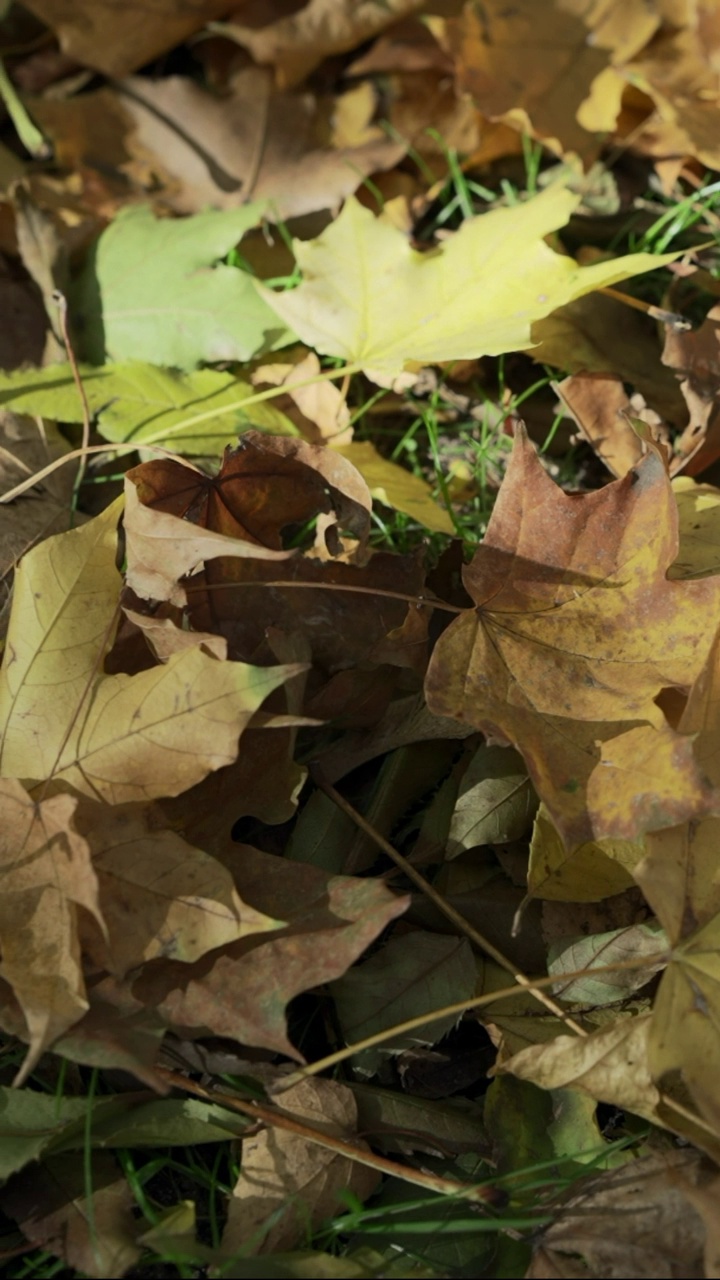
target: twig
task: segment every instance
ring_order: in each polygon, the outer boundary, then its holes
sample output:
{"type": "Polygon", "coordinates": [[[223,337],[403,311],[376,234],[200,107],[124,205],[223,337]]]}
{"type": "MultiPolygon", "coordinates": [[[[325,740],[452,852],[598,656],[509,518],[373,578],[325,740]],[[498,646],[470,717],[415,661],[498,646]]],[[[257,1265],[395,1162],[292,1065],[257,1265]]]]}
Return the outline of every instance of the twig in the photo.
{"type": "Polygon", "coordinates": [[[413,595],[385,589],[344,584],[303,582],[288,580],[277,580],[265,581],[259,580],[243,582],[210,584],[202,586],[188,586],[185,590],[189,593],[197,592],[202,593],[215,590],[230,590],[255,587],[292,588],[314,590],[332,590],[366,594],[378,597],[396,599],[413,604],[420,608],[426,607],[456,614],[465,613],[465,609],[422,595],[413,595]]]}
{"type": "Polygon", "coordinates": [[[83,415],[82,428],[81,457],[73,488],[72,501],[72,512],[76,509],[78,495],[85,475],[90,438],[90,412],[86,394],[80,375],[69,331],[67,301],[64,295],[59,289],[53,291],[52,297],[58,308],[62,336],[67,353],[74,381],[80,397],[83,415]]]}
{"type": "Polygon", "coordinates": [[[537,986],[510,961],[437,891],[415,867],[373,828],[371,824],[329,783],[318,766],[311,766],[310,773],[319,788],[367,835],[392,859],[442,913],[474,943],[476,947],[487,954],[514,977],[517,983],[524,988],[579,1036],[586,1036],[586,1032],[560,1005],[537,986]]]}
{"type": "MultiPolygon", "coordinates": [[[[471,1010],[481,1008],[525,992],[526,988],[519,984],[514,985],[439,1008],[392,1026],[345,1047],[300,1068],[282,1080],[281,1091],[289,1088],[306,1078],[334,1068],[340,1063],[367,1049],[373,1048],[399,1036],[403,1036],[442,1018],[457,1017],[471,1010]]],[[[669,957],[664,953],[612,963],[608,965],[582,969],[562,975],[567,980],[586,977],[589,971],[594,975],[633,969],[641,969],[669,957]]],[[[537,989],[558,984],[557,974],[533,981],[537,989]]]]}
{"type": "Polygon", "coordinates": [[[318,1131],[287,1112],[204,1087],[181,1074],[162,1067],[156,1067],[157,1074],[168,1084],[210,1102],[245,1115],[266,1125],[281,1129],[314,1144],[387,1175],[421,1187],[437,1194],[451,1195],[476,1202],[499,1207],[506,1198],[492,1186],[466,1184],[411,1168],[373,1153],[340,1138],[318,1131]]]}

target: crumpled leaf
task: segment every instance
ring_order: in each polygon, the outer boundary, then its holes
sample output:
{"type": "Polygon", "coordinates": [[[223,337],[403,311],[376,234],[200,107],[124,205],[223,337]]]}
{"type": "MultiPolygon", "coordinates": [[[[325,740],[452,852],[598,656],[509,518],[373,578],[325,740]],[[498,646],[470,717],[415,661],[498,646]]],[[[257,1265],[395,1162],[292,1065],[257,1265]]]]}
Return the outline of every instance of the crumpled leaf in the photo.
{"type": "Polygon", "coordinates": [[[531,324],[573,299],[632,275],[659,267],[675,256],[638,254],[581,268],[572,258],[553,253],[543,238],[565,224],[581,199],[557,183],[525,203],[492,211],[465,221],[460,230],[433,251],[421,255],[388,219],[376,218],[353,198],[348,199],[339,217],[315,240],[293,242],[297,262],[305,277],[300,287],[279,294],[256,282],[257,289],[283,321],[319,352],[359,363],[370,377],[395,378],[406,367],[518,350],[532,346],[531,324]]]}
{"type": "MultiPolygon", "coordinates": [[[[221,455],[228,444],[235,444],[237,436],[252,427],[277,434],[296,435],[292,422],[271,403],[254,404],[243,410],[243,401],[255,394],[253,387],[231,374],[203,368],[189,373],[177,373],[139,360],[101,366],[80,365],[80,372],[89,408],[100,434],[108,441],[138,444],[161,444],[189,455],[221,455]]],[[[69,363],[44,368],[0,374],[0,402],[21,412],[67,423],[83,423],[83,409],[69,363]]]]}
{"type": "Polygon", "coordinates": [[[393,894],[381,880],[326,875],[320,869],[266,854],[247,845],[227,843],[221,859],[231,869],[239,894],[259,911],[266,911],[288,921],[284,929],[265,941],[243,940],[189,965],[159,959],[147,965],[132,985],[132,998],[158,1010],[168,1026],[202,1029],[302,1061],[301,1052],[288,1040],[285,1007],[295,995],[341,976],[390,921],[405,911],[410,898],[393,894]]]}
{"type": "MultiPolygon", "coordinates": [[[[223,1250],[232,1253],[242,1249],[251,1253],[274,1253],[297,1246],[306,1239],[307,1232],[335,1214],[342,1203],[341,1193],[346,1191],[363,1201],[375,1190],[380,1179],[378,1172],[318,1145],[308,1142],[303,1136],[269,1126],[243,1140],[241,1172],[228,1204],[228,1217],[222,1240],[223,1250]]],[[[366,1149],[366,1144],[355,1136],[358,1109],[351,1089],[335,1080],[309,1078],[284,1091],[279,1099],[282,1111],[329,1135],[351,1140],[355,1146],[366,1149]]]]}
{"type": "Polygon", "coordinates": [[[237,756],[239,735],[269,692],[299,670],[296,664],[258,669],[241,663],[217,661],[199,647],[174,654],[165,665],[131,675],[106,675],[101,668],[115,630],[120,580],[116,565],[118,501],[84,526],[45,541],[25,556],[18,570],[4,665],[0,677],[1,775],[24,779],[30,786],[51,778],[85,795],[120,803],[177,794],[237,756]]]}
{"type": "Polygon", "coordinates": [[[568,847],[611,835],[625,839],[706,813],[713,803],[713,791],[694,759],[691,739],[673,730],[654,701],[664,686],[686,688],[699,673],[713,639],[720,600],[720,579],[715,577],[696,582],[670,582],[666,574],[678,551],[676,507],[661,459],[651,451],[628,476],[590,494],[567,496],[547,477],[525,432],[521,429],[485,538],[462,578],[477,606],[454,621],[437,643],[426,677],[426,696],[432,713],[454,717],[516,746],[524,756],[533,783],[568,847]]]}
{"type": "Polygon", "coordinates": [[[257,63],[274,65],[281,84],[292,84],[301,80],[326,57],[353,49],[405,15],[423,7],[420,0],[308,0],[299,10],[289,15],[281,10],[275,17],[271,9],[264,25],[243,25],[241,9],[229,28],[223,28],[250,52],[257,63]]]}
{"type": "Polygon", "coordinates": [[[184,589],[176,589],[179,578],[197,570],[204,561],[224,555],[285,561],[293,552],[283,551],[282,533],[289,527],[301,526],[321,513],[331,515],[323,530],[323,543],[331,553],[338,549],[337,524],[356,535],[361,544],[366,540],[370,525],[371,498],[366,485],[354,467],[335,452],[300,440],[248,432],[234,449],[227,448],[220,472],[213,478],[170,459],[145,463],[127,473],[126,486],[135,485],[139,504],[132,497],[129,512],[128,585],[141,596],[184,603],[184,589]]]}
{"type": "Polygon", "coordinates": [[[226,211],[211,210],[178,220],[154,218],[149,206],[129,206],[121,210],[98,240],[77,287],[76,306],[83,319],[84,355],[95,365],[110,360],[138,359],[181,369],[192,369],[202,362],[247,360],[258,352],[273,350],[287,344],[293,337],[254,290],[250,275],[220,262],[248,229],[258,223],[266,206],[257,203],[226,211]]]}
{"type": "Polygon", "coordinates": [[[720,529],[718,519],[720,503],[720,490],[711,484],[699,483],[684,475],[674,478],[672,485],[678,508],[680,543],[679,555],[670,572],[670,576],[681,578],[700,577],[720,572],[720,529]]]}

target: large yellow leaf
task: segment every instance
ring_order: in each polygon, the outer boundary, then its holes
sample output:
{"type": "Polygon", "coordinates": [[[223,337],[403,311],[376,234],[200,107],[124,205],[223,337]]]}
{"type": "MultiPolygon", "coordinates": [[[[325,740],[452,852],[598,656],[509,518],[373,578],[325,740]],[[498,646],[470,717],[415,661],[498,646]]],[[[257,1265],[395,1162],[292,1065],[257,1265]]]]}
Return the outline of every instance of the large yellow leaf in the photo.
{"type": "Polygon", "coordinates": [[[120,581],[115,565],[119,504],[115,504],[81,528],[44,541],[25,557],[18,570],[4,666],[0,678],[0,776],[21,778],[30,788],[53,777],[82,794],[116,803],[176,795],[237,757],[239,735],[268,693],[305,667],[294,663],[259,669],[244,663],[219,661],[198,647],[173,654],[165,665],[131,675],[105,675],[101,664],[114,636],[120,581]]]}
{"type": "Polygon", "coordinates": [[[359,363],[370,375],[397,376],[408,363],[424,364],[507,352],[531,347],[531,324],[574,299],[626,277],[657,268],[675,257],[639,253],[585,267],[549,248],[544,238],[565,224],[581,199],[557,183],[527,202],[474,217],[437,249],[421,254],[412,247],[406,235],[382,217],[377,218],[351,197],[340,215],[316,240],[294,242],[294,253],[305,278],[299,288],[278,294],[258,283],[261,294],[302,340],[323,353],[359,363]]]}

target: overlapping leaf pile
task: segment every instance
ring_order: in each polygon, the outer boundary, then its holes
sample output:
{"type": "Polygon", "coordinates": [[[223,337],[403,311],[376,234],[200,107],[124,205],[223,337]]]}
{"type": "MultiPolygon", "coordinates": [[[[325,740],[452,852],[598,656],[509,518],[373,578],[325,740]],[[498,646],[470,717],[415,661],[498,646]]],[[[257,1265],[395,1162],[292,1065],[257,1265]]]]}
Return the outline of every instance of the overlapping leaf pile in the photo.
{"type": "MultiPolygon", "coordinates": [[[[32,56],[15,68],[33,118],[55,146],[55,167],[17,163],[6,198],[9,251],[41,317],[20,354],[0,346],[7,569],[17,566],[0,675],[0,1033],[20,1070],[0,1070],[0,1207],[30,1241],[90,1275],[122,1275],[146,1248],[198,1265],[227,1267],[238,1252],[291,1255],[340,1205],[368,1200],[387,1171],[426,1190],[461,1193],[423,1257],[429,1275],[445,1274],[450,1230],[462,1274],[490,1274],[496,1262],[468,1229],[462,1196],[499,1212],[501,1195],[477,1187],[481,1179],[540,1165],[579,1184],[562,1207],[522,1203],[521,1226],[545,1231],[527,1275],[566,1274],[579,1253],[587,1275],[660,1273],[671,1251],[683,1273],[714,1275],[720,1141],[720,888],[720,489],[693,479],[720,455],[716,305],[694,329],[659,307],[646,316],[598,290],[671,264],[675,273],[662,308],[718,290],[702,256],[678,263],[679,252],[598,253],[583,236],[604,197],[593,163],[629,149],[667,192],[719,165],[718,27],[711,4],[349,3],[246,6],[226,22],[228,4],[154,6],[141,25],[118,6],[28,4],[58,35],[53,71],[32,56]],[[469,463],[458,488],[438,428],[466,413],[473,444],[492,359],[517,353],[563,370],[556,397],[614,478],[563,490],[502,385],[492,427],[510,449],[487,528],[457,518],[481,486],[469,463]],[[110,1150],[224,1142],[243,1138],[222,1240],[200,1245],[188,1203],[144,1229],[110,1150]],[[548,161],[531,199],[507,195],[477,213],[465,178],[531,149],[534,138],[548,161]],[[100,457],[127,458],[123,492],[106,504],[53,468],[80,424],[100,457]],[[383,395],[396,416],[426,412],[434,470],[400,466],[370,414],[383,395]],[[44,1097],[54,1056],[103,1071],[113,1095],[44,1097]],[[204,76],[138,74],[150,58],[201,32],[192,49],[204,76]],[[340,1080],[297,1073],[307,1062],[365,1041],[340,1080]],[[110,78],[62,97],[42,89],[79,63],[110,78]],[[457,193],[423,238],[449,162],[457,193]],[[217,1076],[235,1077],[239,1115],[205,1088],[217,1076]],[[635,1147],[608,1148],[599,1103],[635,1147]],[[401,552],[373,535],[398,513],[401,552]],[[73,343],[51,300],[57,286],[68,297],[73,343]],[[616,1206],[633,1200],[632,1231],[618,1230],[616,1206]]],[[[348,1261],[324,1253],[284,1259],[288,1274],[399,1274],[380,1251],[362,1245],[348,1261]]],[[[365,1219],[351,1213],[334,1230],[349,1237],[396,1204],[392,1178],[365,1219]]]]}

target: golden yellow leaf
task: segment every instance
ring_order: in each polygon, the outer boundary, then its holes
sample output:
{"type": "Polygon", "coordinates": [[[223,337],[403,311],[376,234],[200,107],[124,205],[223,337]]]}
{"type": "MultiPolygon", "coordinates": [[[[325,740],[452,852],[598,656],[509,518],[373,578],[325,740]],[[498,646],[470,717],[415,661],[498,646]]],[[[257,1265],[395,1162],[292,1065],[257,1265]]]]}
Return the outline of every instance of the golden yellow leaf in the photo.
{"type": "Polygon", "coordinates": [[[373,497],[388,506],[408,515],[429,530],[454,535],[456,530],[449,513],[433,499],[429,485],[420,477],[414,475],[406,469],[380,455],[370,441],[354,441],[338,449],[358,470],[367,484],[373,497]]]}
{"type": "Polygon", "coordinates": [[[644,854],[644,842],[640,840],[607,839],[586,842],[571,849],[567,848],[547,812],[545,806],[541,806],[535,821],[531,843],[528,873],[528,897],[574,902],[595,902],[621,892],[633,884],[632,870],[644,854]]]}

